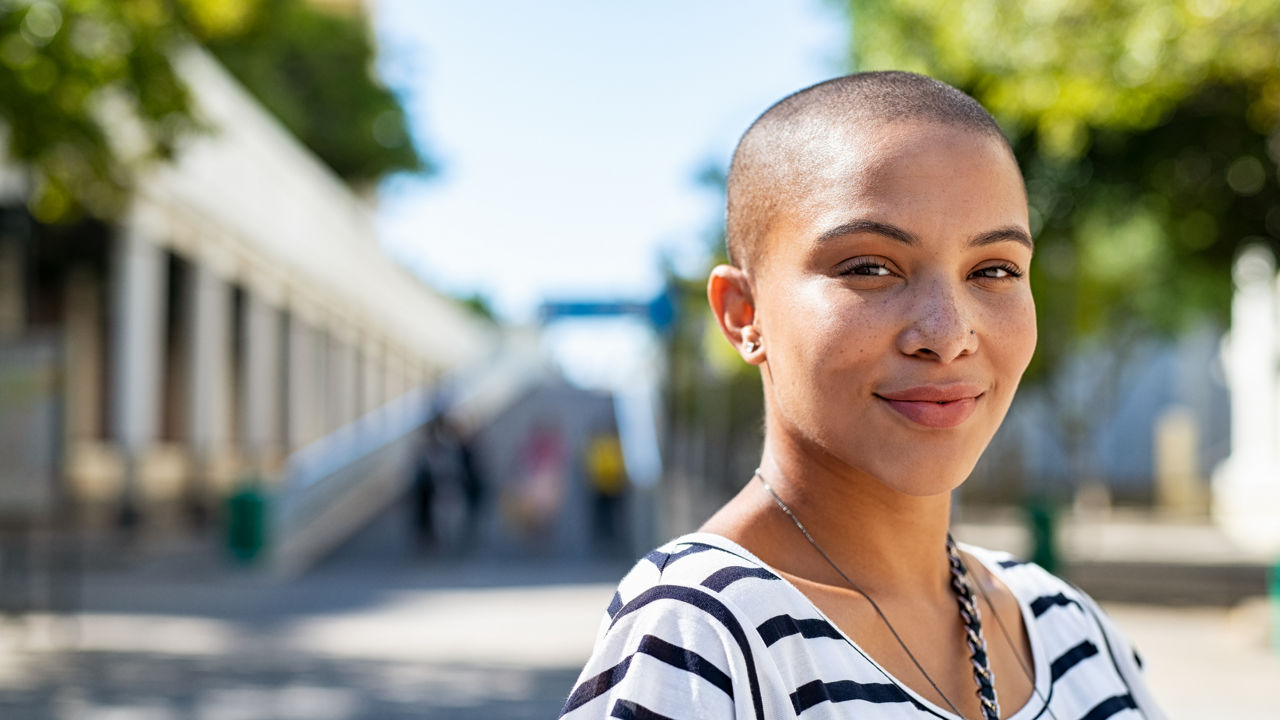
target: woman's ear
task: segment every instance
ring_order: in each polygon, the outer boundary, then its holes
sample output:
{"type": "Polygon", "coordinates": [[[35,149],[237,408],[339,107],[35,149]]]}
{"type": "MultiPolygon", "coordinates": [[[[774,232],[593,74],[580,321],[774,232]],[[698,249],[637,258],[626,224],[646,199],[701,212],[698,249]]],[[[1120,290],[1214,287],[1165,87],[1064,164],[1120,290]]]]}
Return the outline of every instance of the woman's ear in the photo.
{"type": "Polygon", "coordinates": [[[765,360],[763,340],[755,323],[755,303],[749,279],[741,268],[721,264],[712,269],[708,282],[708,300],[720,329],[728,341],[735,347],[746,362],[757,366],[765,360]]]}

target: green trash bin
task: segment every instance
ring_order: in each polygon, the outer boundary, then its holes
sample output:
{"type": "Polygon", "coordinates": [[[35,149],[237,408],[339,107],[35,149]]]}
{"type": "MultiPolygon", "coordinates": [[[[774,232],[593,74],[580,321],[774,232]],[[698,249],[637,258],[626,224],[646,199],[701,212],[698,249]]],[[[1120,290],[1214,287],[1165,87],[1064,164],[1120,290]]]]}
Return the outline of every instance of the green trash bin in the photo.
{"type": "Polygon", "coordinates": [[[1269,594],[1271,617],[1271,637],[1273,649],[1280,657],[1280,560],[1277,560],[1270,573],[1269,594]]]}
{"type": "Polygon", "coordinates": [[[1057,545],[1056,532],[1058,510],[1050,499],[1038,498],[1028,502],[1025,509],[1032,541],[1032,555],[1030,560],[1052,573],[1059,572],[1059,554],[1057,545]]]}
{"type": "Polygon", "coordinates": [[[259,556],[266,542],[267,499],[256,483],[246,483],[241,489],[228,498],[226,510],[226,536],[227,548],[233,558],[241,562],[250,563],[259,556]]]}

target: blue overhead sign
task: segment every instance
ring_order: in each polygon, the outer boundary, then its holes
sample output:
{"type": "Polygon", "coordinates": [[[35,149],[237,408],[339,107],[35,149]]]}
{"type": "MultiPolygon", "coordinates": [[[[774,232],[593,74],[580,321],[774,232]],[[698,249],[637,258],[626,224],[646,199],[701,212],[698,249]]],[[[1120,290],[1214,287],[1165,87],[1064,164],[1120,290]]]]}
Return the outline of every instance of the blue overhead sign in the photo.
{"type": "Polygon", "coordinates": [[[649,302],[619,301],[546,301],[541,305],[540,316],[544,323],[563,318],[612,317],[636,317],[646,320],[660,331],[666,331],[675,319],[675,304],[669,290],[664,290],[649,302]]]}

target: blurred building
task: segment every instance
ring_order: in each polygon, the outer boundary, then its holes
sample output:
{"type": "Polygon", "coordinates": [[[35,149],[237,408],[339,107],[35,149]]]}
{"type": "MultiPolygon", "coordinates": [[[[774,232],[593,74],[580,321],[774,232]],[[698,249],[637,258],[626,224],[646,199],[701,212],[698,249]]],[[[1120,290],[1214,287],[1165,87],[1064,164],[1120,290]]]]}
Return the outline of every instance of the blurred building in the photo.
{"type": "MultiPolygon", "coordinates": [[[[498,329],[431,291],[387,258],[377,246],[372,209],[283,129],[206,52],[191,47],[174,59],[201,115],[214,129],[187,142],[172,163],[154,166],[140,180],[130,208],[116,226],[90,222],[67,228],[39,226],[26,214],[21,168],[0,166],[0,333],[10,347],[42,342],[55,346],[62,380],[60,421],[52,437],[35,439],[57,447],[64,492],[93,519],[113,522],[122,511],[158,523],[208,512],[239,483],[278,484],[299,473],[285,461],[321,441],[354,434],[367,440],[344,446],[353,461],[413,425],[429,405],[425,389],[458,370],[480,372],[500,341],[498,329]]],[[[9,384],[1,401],[15,414],[22,400],[9,384]]]]}

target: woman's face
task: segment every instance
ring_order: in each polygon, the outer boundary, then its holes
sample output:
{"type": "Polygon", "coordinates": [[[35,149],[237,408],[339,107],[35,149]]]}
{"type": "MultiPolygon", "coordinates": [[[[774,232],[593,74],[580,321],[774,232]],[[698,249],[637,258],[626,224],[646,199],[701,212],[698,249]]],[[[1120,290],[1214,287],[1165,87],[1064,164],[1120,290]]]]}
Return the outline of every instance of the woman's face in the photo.
{"type": "Polygon", "coordinates": [[[756,325],[763,339],[769,430],[810,459],[839,472],[851,470],[905,494],[921,496],[949,492],[966,478],[1001,422],[1036,345],[1036,323],[1028,276],[1032,253],[1024,188],[1014,160],[998,140],[966,129],[931,123],[899,122],[851,139],[858,152],[834,145],[820,181],[794,195],[774,219],[761,256],[751,269],[756,325]]]}

